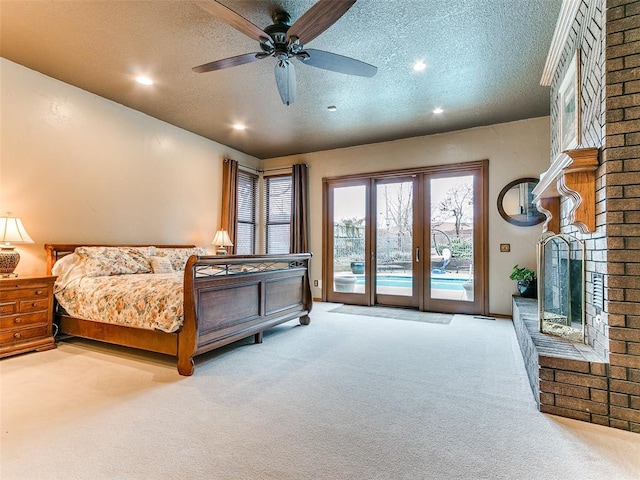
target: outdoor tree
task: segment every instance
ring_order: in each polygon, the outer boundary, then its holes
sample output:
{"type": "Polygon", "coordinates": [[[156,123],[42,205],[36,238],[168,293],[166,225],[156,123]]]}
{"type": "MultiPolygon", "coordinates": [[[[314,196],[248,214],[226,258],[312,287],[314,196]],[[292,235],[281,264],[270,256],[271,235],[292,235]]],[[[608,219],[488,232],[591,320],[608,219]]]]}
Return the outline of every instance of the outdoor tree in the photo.
{"type": "Polygon", "coordinates": [[[404,183],[395,184],[390,192],[386,191],[384,196],[385,200],[385,219],[387,226],[392,228],[401,236],[411,236],[413,223],[412,212],[412,185],[404,183]]]}
{"type": "Polygon", "coordinates": [[[432,223],[436,225],[441,224],[453,218],[454,222],[456,236],[460,236],[461,227],[467,225],[472,221],[473,213],[473,192],[471,183],[459,183],[452,187],[448,190],[444,199],[434,206],[432,216],[433,220],[432,223]]]}

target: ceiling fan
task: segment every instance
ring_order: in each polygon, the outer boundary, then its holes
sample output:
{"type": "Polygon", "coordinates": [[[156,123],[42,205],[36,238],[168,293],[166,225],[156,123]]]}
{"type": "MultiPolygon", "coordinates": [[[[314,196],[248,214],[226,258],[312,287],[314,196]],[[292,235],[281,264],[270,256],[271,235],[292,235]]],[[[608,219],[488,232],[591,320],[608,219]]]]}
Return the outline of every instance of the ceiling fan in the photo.
{"type": "Polygon", "coordinates": [[[314,39],[337,21],[357,0],[319,0],[296,21],[291,25],[290,15],[282,10],[274,10],[271,16],[274,23],[263,30],[216,0],[203,0],[195,2],[199,7],[259,42],[261,51],[241,55],[211,62],[193,68],[194,72],[203,73],[254,62],[269,57],[274,57],[277,61],[275,68],[276,84],[283,103],[289,105],[296,101],[296,80],[295,71],[291,59],[295,58],[308,65],[341,73],[366,77],[373,77],[377,71],[376,67],[352,58],[316,49],[305,49],[303,45],[314,39]]]}

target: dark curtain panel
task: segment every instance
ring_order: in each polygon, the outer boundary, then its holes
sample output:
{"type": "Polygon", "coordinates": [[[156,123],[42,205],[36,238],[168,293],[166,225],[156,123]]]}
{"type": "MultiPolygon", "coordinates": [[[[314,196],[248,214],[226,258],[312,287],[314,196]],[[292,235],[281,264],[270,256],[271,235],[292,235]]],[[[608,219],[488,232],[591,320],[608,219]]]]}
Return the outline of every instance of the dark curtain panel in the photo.
{"type": "Polygon", "coordinates": [[[308,238],[308,168],[306,164],[294,164],[292,171],[292,208],[290,236],[291,253],[303,253],[309,251],[308,238]]]}
{"type": "Polygon", "coordinates": [[[229,248],[228,251],[230,254],[234,254],[236,250],[237,238],[237,233],[236,229],[237,223],[237,196],[238,174],[238,162],[231,159],[225,159],[223,165],[222,200],[221,225],[221,229],[227,230],[230,238],[234,246],[229,248]]]}

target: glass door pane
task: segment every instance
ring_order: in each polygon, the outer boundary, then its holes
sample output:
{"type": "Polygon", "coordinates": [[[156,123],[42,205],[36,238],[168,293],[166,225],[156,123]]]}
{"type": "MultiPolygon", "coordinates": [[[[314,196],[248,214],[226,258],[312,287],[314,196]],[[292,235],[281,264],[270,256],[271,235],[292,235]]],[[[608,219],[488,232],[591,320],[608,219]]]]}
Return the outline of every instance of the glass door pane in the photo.
{"type": "Polygon", "coordinates": [[[474,177],[470,175],[452,177],[430,178],[430,206],[431,210],[430,239],[430,298],[468,302],[474,302],[474,272],[473,268],[474,248],[474,177]]]}
{"type": "Polygon", "coordinates": [[[385,304],[412,304],[398,299],[389,298],[385,296],[406,297],[414,297],[415,292],[413,271],[414,233],[414,179],[408,179],[378,182],[376,186],[376,229],[375,233],[376,257],[375,289],[376,295],[376,303],[385,304]]]}
{"type": "Polygon", "coordinates": [[[332,293],[343,294],[365,294],[366,278],[366,239],[367,185],[355,185],[354,186],[334,187],[332,191],[332,231],[333,257],[332,270],[333,276],[332,293]]]}

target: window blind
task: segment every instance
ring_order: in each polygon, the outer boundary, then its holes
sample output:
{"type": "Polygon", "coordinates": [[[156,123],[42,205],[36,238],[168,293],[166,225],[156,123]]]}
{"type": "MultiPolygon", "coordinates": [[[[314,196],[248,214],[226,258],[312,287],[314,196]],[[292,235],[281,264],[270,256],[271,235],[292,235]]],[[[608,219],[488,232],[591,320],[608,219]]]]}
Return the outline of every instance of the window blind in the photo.
{"type": "Polygon", "coordinates": [[[258,176],[249,172],[238,170],[238,188],[237,192],[238,214],[237,231],[236,248],[235,252],[239,255],[256,253],[256,231],[258,188],[258,176]]]}
{"type": "Polygon", "coordinates": [[[265,190],[266,220],[265,224],[266,230],[266,253],[280,254],[281,253],[290,253],[290,229],[292,202],[292,178],[290,174],[285,176],[275,176],[265,177],[265,190]]]}

